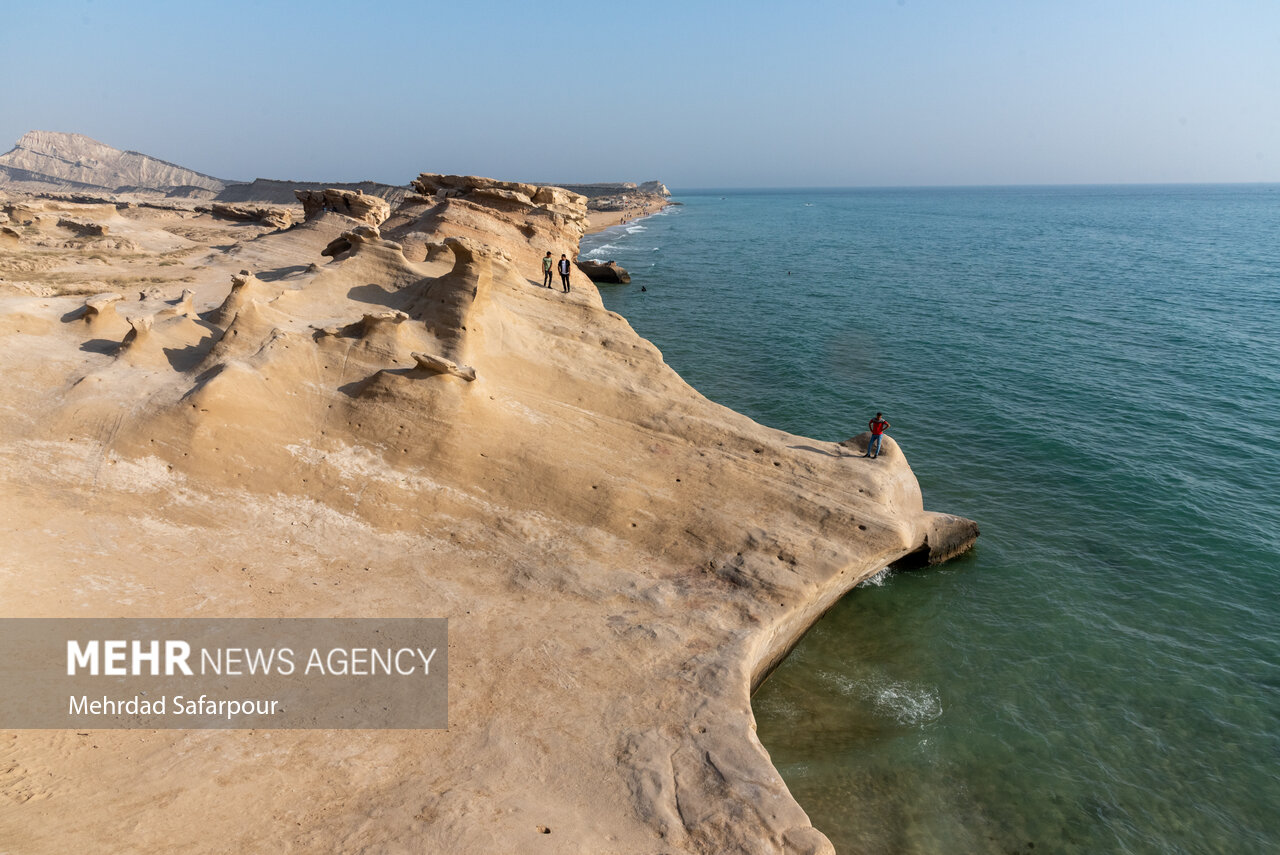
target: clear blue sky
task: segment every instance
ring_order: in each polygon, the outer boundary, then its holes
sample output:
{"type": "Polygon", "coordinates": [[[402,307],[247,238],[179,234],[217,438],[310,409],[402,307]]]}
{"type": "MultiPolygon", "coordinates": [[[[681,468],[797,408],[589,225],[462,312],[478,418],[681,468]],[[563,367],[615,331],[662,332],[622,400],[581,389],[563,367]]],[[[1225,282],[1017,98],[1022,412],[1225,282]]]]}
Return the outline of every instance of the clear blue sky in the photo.
{"type": "Polygon", "coordinates": [[[1280,0],[855,0],[778,3],[645,0],[578,2],[125,2],[121,0],[0,0],[4,84],[0,89],[0,152],[29,129],[72,131],[221,177],[406,182],[422,170],[548,181],[660,179],[675,187],[1280,181],[1280,0]]]}

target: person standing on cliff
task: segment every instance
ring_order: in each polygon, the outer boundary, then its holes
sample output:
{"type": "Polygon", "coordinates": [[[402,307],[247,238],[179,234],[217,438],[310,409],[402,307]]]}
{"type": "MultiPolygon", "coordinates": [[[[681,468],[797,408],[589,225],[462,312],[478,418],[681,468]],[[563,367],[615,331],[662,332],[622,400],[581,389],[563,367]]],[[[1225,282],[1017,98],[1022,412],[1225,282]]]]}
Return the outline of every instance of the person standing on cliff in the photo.
{"type": "Polygon", "coordinates": [[[569,278],[571,267],[566,255],[562,254],[558,263],[558,267],[561,278],[563,291],[565,293],[570,292],[570,287],[569,278]]]}
{"type": "Polygon", "coordinates": [[[550,288],[552,284],[552,274],[554,263],[551,251],[548,251],[542,261],[543,275],[543,287],[550,288]]]}
{"type": "Polygon", "coordinates": [[[875,416],[868,424],[870,430],[872,435],[868,443],[867,451],[863,457],[876,458],[879,454],[884,432],[891,426],[889,422],[883,419],[881,413],[877,412],[875,416]]]}

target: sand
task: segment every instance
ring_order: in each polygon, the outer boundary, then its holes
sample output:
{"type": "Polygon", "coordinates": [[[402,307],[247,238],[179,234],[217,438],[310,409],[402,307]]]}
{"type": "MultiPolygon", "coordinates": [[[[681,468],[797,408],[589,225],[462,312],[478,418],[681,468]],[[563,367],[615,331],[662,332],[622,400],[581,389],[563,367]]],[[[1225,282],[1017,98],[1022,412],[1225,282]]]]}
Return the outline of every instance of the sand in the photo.
{"type": "Polygon", "coordinates": [[[595,233],[626,222],[636,221],[652,215],[668,206],[671,202],[663,201],[654,201],[648,205],[648,209],[638,208],[619,211],[590,211],[589,216],[589,225],[586,233],[595,233]]]}
{"type": "Polygon", "coordinates": [[[4,527],[0,595],[2,616],[418,616],[450,619],[450,729],[435,731],[19,731],[0,734],[0,848],[20,853],[107,852],[831,852],[770,763],[754,732],[750,691],[806,628],[848,589],[903,556],[940,561],[967,547],[977,530],[969,521],[923,510],[919,488],[902,452],[890,438],[877,461],[861,458],[865,435],[837,445],[772,430],[705,399],[679,378],[577,270],[571,294],[540,288],[540,256],[574,247],[587,224],[582,202],[564,196],[538,209],[492,186],[442,201],[407,201],[376,229],[330,212],[284,230],[178,210],[91,208],[29,199],[5,209],[20,245],[0,248],[0,478],[4,527]],[[80,237],[58,219],[105,225],[106,237],[80,237]],[[344,233],[351,248],[331,258],[320,253],[344,233]]]}

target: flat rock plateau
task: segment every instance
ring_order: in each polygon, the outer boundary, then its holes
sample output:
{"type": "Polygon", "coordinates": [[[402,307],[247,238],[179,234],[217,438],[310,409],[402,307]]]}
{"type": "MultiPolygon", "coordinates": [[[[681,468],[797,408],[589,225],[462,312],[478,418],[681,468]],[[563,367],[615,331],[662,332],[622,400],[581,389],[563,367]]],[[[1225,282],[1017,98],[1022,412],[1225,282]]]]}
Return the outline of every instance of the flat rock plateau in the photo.
{"type": "Polygon", "coordinates": [[[574,270],[571,293],[541,287],[541,256],[575,254],[586,220],[585,197],[556,188],[426,173],[394,204],[347,189],[314,196],[277,223],[219,218],[188,203],[98,205],[13,193],[0,202],[0,442],[4,538],[0,590],[4,617],[447,617],[450,622],[449,730],[12,731],[0,735],[0,848],[16,852],[828,853],[832,847],[791,796],[755,735],[750,692],[808,627],[846,591],[894,561],[941,561],[967,548],[978,532],[969,520],[925,511],[915,476],[891,438],[876,461],[861,458],[865,436],[836,445],[767,428],[698,394],[574,270]]]}

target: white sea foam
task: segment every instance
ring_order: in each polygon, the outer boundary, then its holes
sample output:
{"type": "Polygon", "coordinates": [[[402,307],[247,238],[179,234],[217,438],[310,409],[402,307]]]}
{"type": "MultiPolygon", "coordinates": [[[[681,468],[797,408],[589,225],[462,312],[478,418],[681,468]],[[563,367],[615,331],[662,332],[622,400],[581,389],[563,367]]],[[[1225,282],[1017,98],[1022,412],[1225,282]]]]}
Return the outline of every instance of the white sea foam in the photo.
{"type": "Polygon", "coordinates": [[[942,716],[943,708],[936,688],[924,685],[889,679],[879,675],[861,676],[849,676],[828,671],[821,674],[825,681],[833,684],[840,694],[866,704],[879,716],[890,719],[903,726],[914,727],[930,723],[942,716]]]}
{"type": "Polygon", "coordinates": [[[886,566],[876,573],[859,583],[856,587],[860,588],[869,587],[882,587],[893,574],[890,568],[886,566]]]}
{"type": "Polygon", "coordinates": [[[625,251],[625,248],[612,244],[604,244],[581,253],[580,257],[586,259],[598,260],[607,258],[621,249],[625,251]]]}
{"type": "Polygon", "coordinates": [[[646,227],[642,225],[635,225],[633,226],[629,226],[624,230],[629,234],[633,234],[645,231],[647,231],[646,227]]]}
{"type": "Polygon", "coordinates": [[[940,717],[942,713],[942,705],[935,689],[923,686],[895,682],[880,686],[875,695],[875,707],[878,712],[892,716],[900,725],[917,726],[929,723],[940,717]]]}

